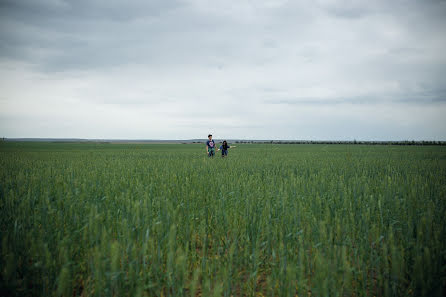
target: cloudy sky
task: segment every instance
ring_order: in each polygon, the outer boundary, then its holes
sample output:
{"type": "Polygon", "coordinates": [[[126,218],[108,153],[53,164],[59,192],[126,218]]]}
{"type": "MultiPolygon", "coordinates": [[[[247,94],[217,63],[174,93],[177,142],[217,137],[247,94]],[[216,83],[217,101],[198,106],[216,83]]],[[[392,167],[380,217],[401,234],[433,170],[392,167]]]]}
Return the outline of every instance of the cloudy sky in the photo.
{"type": "Polygon", "coordinates": [[[205,138],[210,131],[217,138],[270,139],[392,140],[446,140],[446,0],[407,0],[383,1],[340,0],[306,1],[254,0],[223,1],[187,0],[118,1],[112,0],[0,0],[0,137],[51,137],[145,139],[182,139],[205,138]]]}

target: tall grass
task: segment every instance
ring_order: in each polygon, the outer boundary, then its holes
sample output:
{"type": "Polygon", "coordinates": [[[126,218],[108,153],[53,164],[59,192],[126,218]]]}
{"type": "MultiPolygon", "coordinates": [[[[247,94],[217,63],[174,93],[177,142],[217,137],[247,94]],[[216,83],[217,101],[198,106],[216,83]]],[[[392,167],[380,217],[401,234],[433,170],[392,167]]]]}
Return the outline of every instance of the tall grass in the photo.
{"type": "Polygon", "coordinates": [[[2,143],[0,149],[1,290],[11,295],[22,296],[313,296],[442,296],[445,288],[446,268],[446,149],[442,147],[414,147],[325,145],[242,145],[231,151],[228,158],[207,159],[201,145],[47,144],[2,143]]]}

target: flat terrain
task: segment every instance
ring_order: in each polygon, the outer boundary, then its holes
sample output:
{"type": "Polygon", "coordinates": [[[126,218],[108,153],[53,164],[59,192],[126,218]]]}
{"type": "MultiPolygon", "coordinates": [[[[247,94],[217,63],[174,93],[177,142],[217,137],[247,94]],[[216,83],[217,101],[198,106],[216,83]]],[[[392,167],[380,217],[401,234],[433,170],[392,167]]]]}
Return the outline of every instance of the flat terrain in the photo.
{"type": "Polygon", "coordinates": [[[0,184],[1,270],[0,295],[33,296],[423,296],[441,296],[445,293],[446,267],[446,146],[301,145],[244,144],[230,150],[228,158],[207,159],[204,144],[134,144],[1,142],[0,147],[0,184]]]}

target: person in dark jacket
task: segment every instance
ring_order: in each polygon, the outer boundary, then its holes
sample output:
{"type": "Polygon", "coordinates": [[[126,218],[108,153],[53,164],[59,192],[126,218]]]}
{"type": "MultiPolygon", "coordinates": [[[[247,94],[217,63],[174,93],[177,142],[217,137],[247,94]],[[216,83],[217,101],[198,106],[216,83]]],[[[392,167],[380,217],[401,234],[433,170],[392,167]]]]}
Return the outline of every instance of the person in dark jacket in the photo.
{"type": "Polygon", "coordinates": [[[237,146],[229,146],[226,140],[224,140],[222,144],[218,150],[219,152],[221,149],[222,153],[222,157],[226,157],[228,154],[228,149],[230,148],[234,148],[237,146]]]}

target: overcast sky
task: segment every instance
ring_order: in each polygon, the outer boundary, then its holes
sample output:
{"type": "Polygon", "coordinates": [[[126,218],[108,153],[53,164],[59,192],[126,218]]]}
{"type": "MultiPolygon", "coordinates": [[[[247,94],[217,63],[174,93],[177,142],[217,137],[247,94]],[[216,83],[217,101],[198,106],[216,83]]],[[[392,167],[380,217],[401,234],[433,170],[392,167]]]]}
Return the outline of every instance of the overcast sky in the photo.
{"type": "Polygon", "coordinates": [[[209,1],[205,0],[147,1],[82,0],[71,1],[51,0],[0,0],[0,136],[9,137],[111,138],[128,139],[181,139],[204,138],[211,132],[216,138],[270,139],[391,140],[446,140],[446,1],[434,0],[407,1],[351,0],[295,1],[267,0],[209,1]]]}

